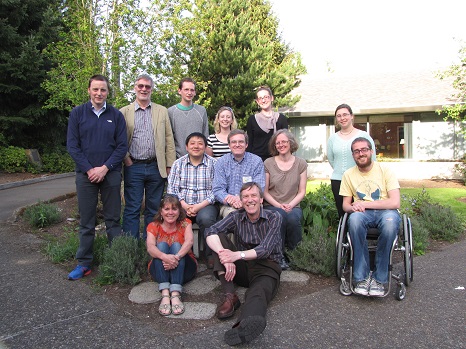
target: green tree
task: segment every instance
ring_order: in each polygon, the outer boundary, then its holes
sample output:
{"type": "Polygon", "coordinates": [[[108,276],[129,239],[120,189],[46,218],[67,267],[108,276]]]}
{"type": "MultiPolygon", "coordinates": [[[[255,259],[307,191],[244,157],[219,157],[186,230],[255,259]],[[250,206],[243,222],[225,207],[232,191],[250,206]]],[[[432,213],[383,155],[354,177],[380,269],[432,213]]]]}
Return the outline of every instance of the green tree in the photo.
{"type": "Polygon", "coordinates": [[[1,107],[0,116],[0,145],[10,145],[28,148],[43,148],[52,147],[64,141],[64,129],[66,125],[66,115],[55,109],[45,110],[41,107],[48,95],[41,85],[52,63],[45,58],[42,52],[49,43],[57,40],[60,26],[60,17],[57,10],[59,1],[33,0],[10,0],[0,2],[0,40],[2,44],[0,50],[0,103],[1,107]]]}
{"type": "Polygon", "coordinates": [[[210,116],[214,116],[219,107],[226,105],[231,106],[240,120],[240,126],[244,126],[247,118],[258,108],[254,102],[255,88],[260,85],[269,85],[275,94],[275,107],[295,104],[300,98],[290,96],[289,92],[300,84],[299,75],[306,73],[299,54],[292,51],[288,45],[284,43],[278,31],[278,20],[272,12],[270,3],[266,0],[190,0],[154,0],[168,19],[161,37],[160,44],[167,61],[161,68],[169,69],[164,76],[171,76],[157,86],[158,98],[167,104],[176,102],[179,97],[172,98],[180,77],[189,76],[197,80],[198,102],[206,107],[210,116]]]}
{"type": "Polygon", "coordinates": [[[128,104],[128,93],[131,89],[134,78],[141,72],[150,70],[157,73],[157,58],[159,54],[157,50],[157,38],[156,34],[160,20],[156,21],[157,12],[137,0],[122,1],[87,0],[82,1],[66,0],[62,4],[62,11],[65,24],[61,33],[61,41],[50,44],[46,52],[56,65],[49,73],[48,78],[44,83],[44,87],[52,94],[47,102],[47,108],[57,108],[69,111],[75,106],[88,100],[87,90],[89,77],[95,74],[102,74],[107,76],[111,83],[111,93],[108,99],[117,106],[128,104]]]}
{"type": "Polygon", "coordinates": [[[443,109],[438,113],[446,113],[446,117],[445,120],[450,120],[461,123],[461,132],[466,139],[466,104],[464,103],[466,100],[466,46],[463,46],[459,51],[459,55],[460,63],[453,65],[448,69],[438,75],[441,80],[449,77],[453,77],[453,87],[459,91],[454,97],[459,101],[456,104],[443,106],[443,109]]]}

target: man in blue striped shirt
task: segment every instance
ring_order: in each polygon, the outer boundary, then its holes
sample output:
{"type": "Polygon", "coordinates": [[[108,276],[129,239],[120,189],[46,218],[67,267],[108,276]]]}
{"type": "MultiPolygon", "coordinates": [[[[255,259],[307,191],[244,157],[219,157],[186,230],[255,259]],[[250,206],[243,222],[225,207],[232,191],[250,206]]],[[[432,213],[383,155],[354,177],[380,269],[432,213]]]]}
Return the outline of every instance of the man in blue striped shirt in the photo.
{"type": "MultiPolygon", "coordinates": [[[[184,155],[174,162],[168,178],[168,184],[167,193],[176,195],[180,201],[182,206],[185,210],[189,219],[199,225],[201,235],[204,238],[205,229],[209,227],[217,221],[218,211],[212,189],[212,184],[214,176],[215,159],[205,153],[207,142],[205,135],[199,132],[189,134],[186,140],[186,150],[188,154],[184,155]]],[[[208,267],[213,268],[212,251],[207,246],[205,251],[208,267]]]]}
{"type": "Polygon", "coordinates": [[[225,217],[231,212],[241,208],[242,204],[239,196],[242,185],[249,182],[257,182],[263,192],[265,185],[265,172],[263,163],[260,157],[246,151],[248,144],[248,137],[245,131],[237,129],[231,131],[227,138],[231,153],[226,154],[218,159],[215,172],[213,190],[216,200],[222,205],[220,209],[220,217],[225,217]]]}
{"type": "Polygon", "coordinates": [[[251,341],[262,333],[266,326],[266,318],[267,306],[277,293],[280,281],[281,268],[279,264],[282,254],[282,246],[280,230],[282,218],[277,212],[262,209],[263,193],[260,185],[255,182],[244,183],[240,191],[240,198],[243,209],[230,213],[226,218],[207,229],[207,243],[213,251],[214,261],[214,274],[220,281],[225,294],[223,302],[217,307],[217,318],[222,319],[230,318],[241,304],[234,290],[234,283],[249,288],[245,300],[245,304],[236,324],[225,333],[225,342],[230,345],[235,345],[251,341]],[[233,234],[233,239],[228,238],[228,234],[233,234]]]}

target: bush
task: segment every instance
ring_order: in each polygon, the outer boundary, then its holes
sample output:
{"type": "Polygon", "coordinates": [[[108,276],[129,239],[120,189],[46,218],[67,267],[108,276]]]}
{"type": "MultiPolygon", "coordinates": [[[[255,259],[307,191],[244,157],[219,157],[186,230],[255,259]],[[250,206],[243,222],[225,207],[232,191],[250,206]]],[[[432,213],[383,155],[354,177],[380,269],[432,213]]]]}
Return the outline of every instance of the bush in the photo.
{"type": "Polygon", "coordinates": [[[339,218],[330,184],[321,183],[321,184],[316,191],[310,192],[302,199],[300,206],[303,211],[303,227],[310,227],[315,223],[319,224],[322,223],[326,227],[332,227],[336,228],[338,226],[339,218]]]}
{"type": "Polygon", "coordinates": [[[428,227],[423,224],[422,220],[415,216],[410,217],[412,227],[413,241],[413,250],[415,255],[424,255],[428,247],[429,243],[429,231],[428,227]]]}
{"type": "Polygon", "coordinates": [[[134,285],[138,283],[142,280],[141,275],[146,274],[149,257],[147,253],[144,241],[135,239],[129,236],[121,236],[114,239],[110,248],[105,249],[99,269],[99,274],[96,279],[96,282],[101,285],[116,283],[134,285]]]}
{"type": "Polygon", "coordinates": [[[61,215],[59,210],[57,206],[51,204],[45,203],[39,201],[39,203],[33,206],[29,206],[24,212],[24,217],[26,220],[32,227],[41,228],[57,223],[61,220],[61,215]]]}
{"type": "Polygon", "coordinates": [[[458,239],[464,231],[464,223],[455,213],[450,207],[446,207],[439,204],[426,203],[421,206],[419,218],[424,226],[430,231],[430,238],[447,241],[453,241],[458,239]]]}
{"type": "Polygon", "coordinates": [[[302,240],[293,251],[288,251],[287,253],[290,258],[290,261],[293,267],[311,272],[317,274],[322,274],[326,276],[332,276],[335,272],[335,237],[328,233],[326,228],[321,225],[316,225],[305,228],[302,240]]]}
{"type": "Polygon", "coordinates": [[[418,216],[419,215],[424,204],[427,204],[433,202],[430,196],[424,188],[421,192],[414,195],[414,196],[402,194],[400,200],[400,213],[408,215],[410,217],[418,216]]]}
{"type": "Polygon", "coordinates": [[[70,155],[66,152],[60,152],[56,151],[58,152],[48,153],[41,156],[43,165],[42,169],[44,172],[57,173],[62,173],[73,172],[75,168],[75,164],[70,155]]]}
{"type": "Polygon", "coordinates": [[[8,173],[26,172],[28,167],[28,159],[25,150],[22,148],[10,146],[4,148],[0,148],[0,170],[4,171],[8,173]]]}

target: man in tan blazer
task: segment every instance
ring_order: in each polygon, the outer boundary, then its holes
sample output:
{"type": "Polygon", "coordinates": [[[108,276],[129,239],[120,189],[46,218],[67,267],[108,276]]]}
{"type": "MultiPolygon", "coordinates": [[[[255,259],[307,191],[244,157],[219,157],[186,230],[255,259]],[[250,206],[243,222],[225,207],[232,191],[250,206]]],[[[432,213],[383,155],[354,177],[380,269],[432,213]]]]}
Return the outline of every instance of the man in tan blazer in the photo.
{"type": "Polygon", "coordinates": [[[124,160],[124,190],[125,206],[123,216],[123,232],[139,238],[140,213],[143,198],[145,193],[144,225],[143,238],[146,239],[146,227],[153,219],[159,207],[167,177],[171,167],[176,158],[174,139],[166,107],[151,102],[151,95],[154,85],[153,80],[148,74],[143,74],[137,77],[134,88],[136,95],[136,101],[120,110],[125,117],[127,129],[128,152],[124,160]]]}

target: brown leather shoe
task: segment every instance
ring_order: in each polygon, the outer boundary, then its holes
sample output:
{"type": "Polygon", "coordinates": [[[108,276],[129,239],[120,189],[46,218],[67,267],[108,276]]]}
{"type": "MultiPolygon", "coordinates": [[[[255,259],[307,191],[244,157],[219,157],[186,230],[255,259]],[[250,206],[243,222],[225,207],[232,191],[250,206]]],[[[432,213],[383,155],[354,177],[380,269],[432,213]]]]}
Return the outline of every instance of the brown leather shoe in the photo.
{"type": "Polygon", "coordinates": [[[237,295],[234,293],[226,293],[224,296],[223,302],[217,307],[217,312],[216,312],[218,319],[225,319],[230,317],[234,314],[235,310],[239,308],[241,304],[239,299],[237,295]]]}

